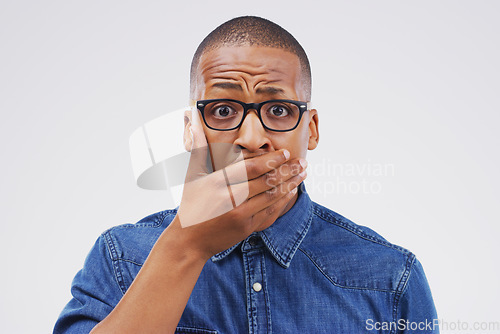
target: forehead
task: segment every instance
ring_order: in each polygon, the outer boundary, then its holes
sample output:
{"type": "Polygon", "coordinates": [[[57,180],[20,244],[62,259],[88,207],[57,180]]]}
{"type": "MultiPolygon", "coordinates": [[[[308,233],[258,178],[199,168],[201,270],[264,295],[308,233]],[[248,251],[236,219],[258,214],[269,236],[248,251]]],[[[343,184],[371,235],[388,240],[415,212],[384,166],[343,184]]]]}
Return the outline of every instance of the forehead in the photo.
{"type": "Polygon", "coordinates": [[[291,94],[290,98],[300,98],[302,87],[301,68],[299,58],[294,54],[288,51],[277,48],[257,46],[224,46],[204,53],[200,58],[196,73],[197,79],[197,86],[203,91],[210,90],[213,85],[217,83],[220,88],[220,81],[230,81],[238,83],[250,93],[260,87],[267,85],[277,86],[291,94]]]}

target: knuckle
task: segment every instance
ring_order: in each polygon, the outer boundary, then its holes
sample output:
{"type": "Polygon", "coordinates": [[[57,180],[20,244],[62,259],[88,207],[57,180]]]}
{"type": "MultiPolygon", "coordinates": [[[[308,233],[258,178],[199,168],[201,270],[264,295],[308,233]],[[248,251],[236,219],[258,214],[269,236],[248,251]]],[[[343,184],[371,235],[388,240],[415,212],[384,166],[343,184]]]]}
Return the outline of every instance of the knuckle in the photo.
{"type": "Polygon", "coordinates": [[[293,188],[294,184],[289,182],[288,182],[284,184],[283,183],[281,191],[286,194],[287,193],[293,188]]]}
{"type": "Polygon", "coordinates": [[[266,215],[270,215],[269,216],[273,214],[276,210],[276,205],[272,204],[274,205],[269,206],[265,209],[266,215]]]}
{"type": "Polygon", "coordinates": [[[267,174],[268,174],[273,177],[276,177],[277,176],[279,171],[277,170],[279,169],[274,169],[270,170],[267,174]]]}
{"type": "Polygon", "coordinates": [[[297,164],[293,164],[290,168],[290,170],[293,176],[294,175],[295,175],[299,173],[300,171],[301,166],[297,164]]]}
{"type": "Polygon", "coordinates": [[[251,160],[246,160],[245,162],[247,169],[247,170],[250,175],[255,174],[256,174],[259,172],[260,168],[259,169],[259,164],[255,163],[255,161],[251,160]]]}
{"type": "Polygon", "coordinates": [[[290,171],[290,167],[291,167],[289,163],[286,163],[282,165],[279,168],[279,170],[280,174],[285,175],[287,175],[290,171]]]}
{"type": "Polygon", "coordinates": [[[273,157],[267,157],[267,159],[265,163],[266,167],[270,169],[270,168],[274,168],[272,167],[275,166],[279,163],[279,160],[273,157]]]}
{"type": "Polygon", "coordinates": [[[276,183],[276,173],[272,173],[271,172],[264,174],[263,178],[263,182],[264,182],[266,186],[274,186],[276,183]]]}
{"type": "Polygon", "coordinates": [[[268,200],[270,201],[275,199],[279,194],[278,189],[277,187],[273,187],[265,192],[268,200]]]}
{"type": "Polygon", "coordinates": [[[289,189],[287,190],[291,190],[291,187],[293,187],[297,185],[298,185],[298,182],[299,184],[301,180],[300,176],[296,175],[292,177],[288,183],[289,189]]]}

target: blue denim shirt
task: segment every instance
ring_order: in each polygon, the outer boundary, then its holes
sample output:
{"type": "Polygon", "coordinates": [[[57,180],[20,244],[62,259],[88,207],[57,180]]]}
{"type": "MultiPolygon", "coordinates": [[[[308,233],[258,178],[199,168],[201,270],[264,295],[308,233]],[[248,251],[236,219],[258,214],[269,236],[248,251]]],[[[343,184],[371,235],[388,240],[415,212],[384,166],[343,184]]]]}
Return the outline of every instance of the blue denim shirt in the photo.
{"type": "MultiPolygon", "coordinates": [[[[294,206],[267,229],[253,234],[241,242],[214,256],[206,263],[194,288],[178,325],[176,333],[426,333],[438,333],[438,327],[433,325],[437,317],[431,294],[422,266],[411,252],[388,242],[372,230],[355,224],[342,216],[311,201],[306,191],[299,191],[299,196],[294,206]]],[[[63,310],[55,326],[54,333],[87,333],[110,313],[131,284],[159,236],[175,216],[177,210],[167,210],[149,216],[134,224],[128,224],[112,228],[102,234],[90,252],[82,269],[74,278],[71,290],[73,297],[63,310]]]]}

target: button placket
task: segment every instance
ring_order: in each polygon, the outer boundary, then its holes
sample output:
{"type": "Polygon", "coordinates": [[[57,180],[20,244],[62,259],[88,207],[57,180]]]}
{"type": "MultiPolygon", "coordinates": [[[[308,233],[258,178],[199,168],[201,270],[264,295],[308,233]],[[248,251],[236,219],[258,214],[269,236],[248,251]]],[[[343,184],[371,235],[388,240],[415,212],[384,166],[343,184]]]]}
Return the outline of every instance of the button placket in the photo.
{"type": "Polygon", "coordinates": [[[265,287],[265,276],[263,268],[264,264],[264,254],[262,248],[257,248],[243,251],[243,258],[245,269],[247,292],[247,312],[249,328],[249,333],[269,333],[270,317],[268,303],[268,298],[265,287]]]}

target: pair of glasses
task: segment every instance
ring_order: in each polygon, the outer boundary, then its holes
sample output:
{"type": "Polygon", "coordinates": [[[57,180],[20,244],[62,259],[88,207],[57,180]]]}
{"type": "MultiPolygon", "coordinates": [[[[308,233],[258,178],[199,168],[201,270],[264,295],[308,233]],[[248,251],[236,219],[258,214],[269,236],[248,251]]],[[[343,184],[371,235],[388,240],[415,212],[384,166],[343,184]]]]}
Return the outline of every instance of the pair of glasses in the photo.
{"type": "Polygon", "coordinates": [[[206,126],[211,129],[221,131],[228,131],[237,129],[241,126],[250,109],[255,109],[263,127],[268,130],[272,131],[283,132],[294,130],[300,122],[303,113],[308,110],[307,102],[281,99],[270,100],[258,103],[245,103],[237,100],[229,99],[211,99],[196,101],[196,107],[200,112],[206,126]]]}

